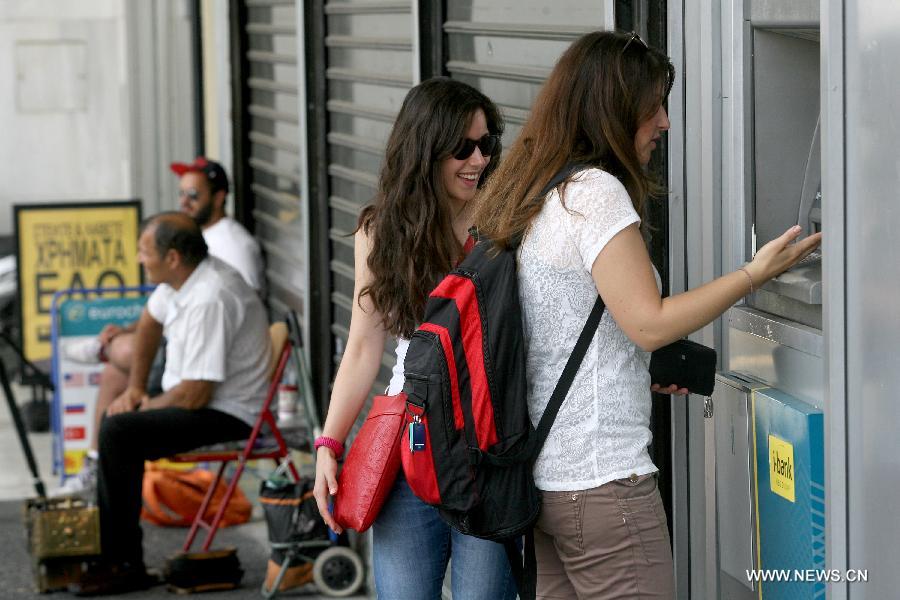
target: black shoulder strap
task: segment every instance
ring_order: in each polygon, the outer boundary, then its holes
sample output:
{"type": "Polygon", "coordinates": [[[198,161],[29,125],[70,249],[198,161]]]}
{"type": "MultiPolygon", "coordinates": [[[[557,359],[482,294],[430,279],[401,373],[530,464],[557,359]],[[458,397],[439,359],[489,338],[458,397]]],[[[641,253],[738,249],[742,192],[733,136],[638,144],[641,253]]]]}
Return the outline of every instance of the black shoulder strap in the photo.
{"type": "Polygon", "coordinates": [[[535,458],[539,452],[546,439],[564,400],[572,384],[602,317],[605,307],[602,298],[598,295],[584,327],[556,385],[546,408],[536,429],[536,434],[531,449],[535,458]]]}

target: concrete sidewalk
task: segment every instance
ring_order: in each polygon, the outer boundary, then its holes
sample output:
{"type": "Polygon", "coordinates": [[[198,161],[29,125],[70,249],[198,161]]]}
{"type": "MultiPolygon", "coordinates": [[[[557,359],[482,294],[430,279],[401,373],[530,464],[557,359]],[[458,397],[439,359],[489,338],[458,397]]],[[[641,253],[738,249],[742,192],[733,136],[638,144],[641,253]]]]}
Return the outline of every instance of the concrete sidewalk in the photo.
{"type": "MultiPolygon", "coordinates": [[[[35,495],[32,478],[20,446],[5,398],[0,398],[0,528],[0,538],[5,542],[0,550],[0,598],[7,600],[49,598],[35,592],[31,573],[30,558],[27,553],[22,516],[22,500],[35,495]]],[[[264,577],[269,552],[266,527],[256,495],[263,472],[246,471],[241,480],[241,487],[254,503],[254,512],[250,522],[244,525],[220,530],[215,540],[215,547],[233,546],[237,548],[240,561],[245,572],[241,588],[236,590],[202,594],[201,598],[239,600],[261,598],[260,590],[264,577]]],[[[180,528],[164,528],[143,524],[147,566],[159,568],[167,557],[179,550],[187,531],[180,528]]],[[[43,480],[48,490],[59,487],[59,476],[52,474],[52,437],[50,433],[32,433],[29,438],[43,480]]],[[[136,592],[125,596],[130,600],[147,600],[157,598],[175,598],[163,586],[142,592],[136,592]]],[[[275,597],[294,597],[312,600],[326,600],[325,596],[317,594],[312,584],[275,597]]],[[[30,397],[30,390],[14,385],[14,391],[20,406],[30,397]]],[[[58,593],[51,597],[68,598],[73,597],[66,593],[58,593]]],[[[358,600],[368,596],[361,595],[352,597],[358,600]]]]}

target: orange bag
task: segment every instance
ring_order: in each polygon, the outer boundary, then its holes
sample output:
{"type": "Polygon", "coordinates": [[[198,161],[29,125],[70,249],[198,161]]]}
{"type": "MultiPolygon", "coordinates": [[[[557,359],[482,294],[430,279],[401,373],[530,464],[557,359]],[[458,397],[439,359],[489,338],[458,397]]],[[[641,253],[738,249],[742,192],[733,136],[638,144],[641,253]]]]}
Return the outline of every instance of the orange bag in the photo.
{"type": "MultiPolygon", "coordinates": [[[[189,527],[215,477],[211,472],[201,469],[186,471],[160,468],[148,465],[143,481],[141,518],[156,525],[178,527],[189,527]]],[[[222,518],[221,526],[230,526],[248,522],[253,507],[238,486],[234,492],[222,518]]],[[[227,485],[221,481],[204,515],[205,520],[211,521],[215,515],[227,485]]]]}

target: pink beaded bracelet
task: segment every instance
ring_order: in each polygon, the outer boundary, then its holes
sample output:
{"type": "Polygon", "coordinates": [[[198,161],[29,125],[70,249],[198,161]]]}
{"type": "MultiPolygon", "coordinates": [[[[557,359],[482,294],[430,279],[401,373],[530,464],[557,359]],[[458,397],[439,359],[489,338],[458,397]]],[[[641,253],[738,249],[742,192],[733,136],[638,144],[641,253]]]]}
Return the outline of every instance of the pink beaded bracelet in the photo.
{"type": "Polygon", "coordinates": [[[336,459],[340,459],[344,453],[344,445],[338,440],[325,436],[320,436],[314,440],[314,450],[316,451],[321,447],[325,447],[333,451],[336,459]]]}

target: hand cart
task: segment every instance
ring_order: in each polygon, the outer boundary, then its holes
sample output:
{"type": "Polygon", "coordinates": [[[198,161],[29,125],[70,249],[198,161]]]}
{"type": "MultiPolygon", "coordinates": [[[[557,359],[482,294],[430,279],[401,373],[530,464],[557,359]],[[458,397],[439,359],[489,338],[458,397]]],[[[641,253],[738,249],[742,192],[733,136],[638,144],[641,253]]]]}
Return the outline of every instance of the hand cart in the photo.
{"type": "MultiPolygon", "coordinates": [[[[356,593],[363,584],[364,570],[362,561],[357,553],[349,547],[338,544],[338,537],[327,528],[319,515],[312,495],[313,481],[307,478],[296,482],[289,481],[287,471],[279,468],[263,485],[261,500],[267,507],[266,494],[273,498],[270,505],[291,506],[281,519],[271,518],[268,512],[270,548],[283,554],[279,572],[269,589],[263,582],[262,595],[268,600],[276,595],[289,567],[301,563],[312,564],[312,579],[321,594],[332,597],[345,597],[356,593]]],[[[291,310],[286,317],[293,344],[292,360],[297,378],[299,398],[304,403],[309,447],[312,452],[314,439],[322,433],[303,349],[302,333],[295,314],[291,310]]]]}

